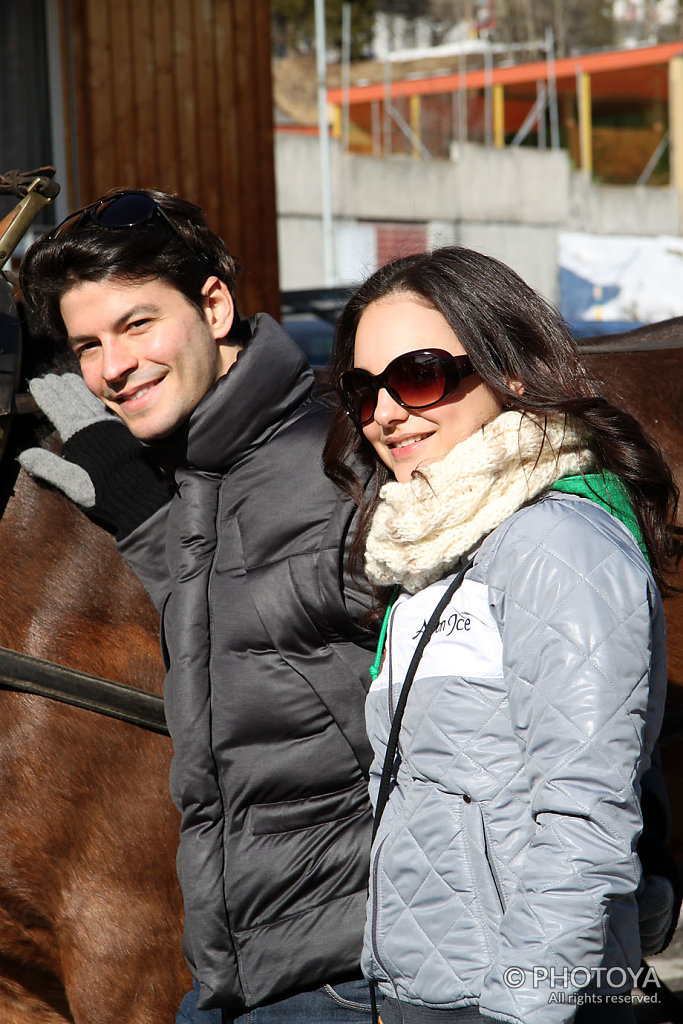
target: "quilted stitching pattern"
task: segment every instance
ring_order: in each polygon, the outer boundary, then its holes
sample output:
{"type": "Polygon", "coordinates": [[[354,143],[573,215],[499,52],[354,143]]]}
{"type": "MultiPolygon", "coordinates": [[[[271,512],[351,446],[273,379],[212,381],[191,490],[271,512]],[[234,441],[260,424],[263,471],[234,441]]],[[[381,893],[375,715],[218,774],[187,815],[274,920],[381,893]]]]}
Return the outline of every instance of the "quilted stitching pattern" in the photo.
{"type": "MultiPolygon", "coordinates": [[[[402,999],[445,1007],[481,1001],[482,1011],[509,1021],[562,1021],[572,1019],[575,1005],[550,1001],[551,986],[530,984],[533,968],[555,968],[558,992],[574,991],[562,972],[608,966],[637,970],[639,958],[634,892],[640,872],[633,851],[640,827],[636,788],[661,722],[666,675],[661,607],[649,574],[630,534],[606,512],[581,498],[553,497],[520,512],[485,540],[468,578],[486,590],[501,646],[486,652],[501,668],[482,677],[457,675],[458,644],[440,645],[421,663],[403,720],[398,780],[377,839],[371,900],[379,903],[373,929],[366,929],[365,968],[390,981],[385,991],[402,999]],[[528,972],[518,989],[505,984],[505,971],[512,966],[528,972]]],[[[372,691],[368,706],[368,732],[379,756],[388,734],[387,690],[372,691]]],[[[395,612],[393,628],[411,630],[408,601],[395,612]]],[[[396,701],[403,664],[391,664],[396,701]]]]}

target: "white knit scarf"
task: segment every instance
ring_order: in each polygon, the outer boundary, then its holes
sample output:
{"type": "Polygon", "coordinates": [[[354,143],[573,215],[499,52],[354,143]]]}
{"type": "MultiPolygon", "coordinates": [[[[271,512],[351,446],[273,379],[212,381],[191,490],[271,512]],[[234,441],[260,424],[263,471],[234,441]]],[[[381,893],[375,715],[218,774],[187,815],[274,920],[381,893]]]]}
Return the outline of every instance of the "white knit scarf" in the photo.
{"type": "Polygon", "coordinates": [[[389,482],[383,486],[368,536],[366,551],[366,571],[371,581],[383,585],[398,583],[411,594],[446,575],[463,554],[525,503],[566,475],[588,472],[595,462],[584,431],[576,422],[563,416],[548,418],[544,436],[544,419],[514,411],[503,412],[467,439],[457,444],[444,458],[421,469],[408,483],[389,482]]]}

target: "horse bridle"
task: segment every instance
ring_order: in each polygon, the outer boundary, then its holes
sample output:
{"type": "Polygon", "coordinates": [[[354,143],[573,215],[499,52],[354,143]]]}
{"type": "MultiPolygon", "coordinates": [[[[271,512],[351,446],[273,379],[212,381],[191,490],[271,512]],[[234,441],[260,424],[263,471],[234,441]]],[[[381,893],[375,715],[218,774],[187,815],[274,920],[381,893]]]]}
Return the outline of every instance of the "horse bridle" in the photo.
{"type": "Polygon", "coordinates": [[[48,698],[121,720],[168,736],[162,697],[144,690],[85,673],[0,646],[0,689],[16,691],[48,698]]]}
{"type": "Polygon", "coordinates": [[[54,167],[43,167],[33,171],[23,172],[16,170],[0,175],[0,195],[11,195],[21,200],[0,223],[0,322],[2,326],[2,346],[0,350],[0,461],[4,452],[9,428],[9,419],[13,414],[35,410],[35,404],[31,396],[17,394],[21,361],[22,332],[12,293],[12,288],[8,274],[3,271],[16,247],[42,209],[56,198],[60,191],[60,185],[52,179],[56,172],[54,167]]]}

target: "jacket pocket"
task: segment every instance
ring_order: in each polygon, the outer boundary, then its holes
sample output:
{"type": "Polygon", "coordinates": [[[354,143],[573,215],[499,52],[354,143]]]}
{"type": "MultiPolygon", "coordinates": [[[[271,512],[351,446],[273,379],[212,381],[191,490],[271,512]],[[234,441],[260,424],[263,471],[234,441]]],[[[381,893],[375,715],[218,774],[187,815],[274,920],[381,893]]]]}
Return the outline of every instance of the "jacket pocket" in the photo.
{"type": "Polygon", "coordinates": [[[165,672],[169,671],[171,661],[169,649],[166,639],[166,623],[167,607],[171,596],[169,593],[164,600],[160,612],[160,619],[159,632],[162,661],[165,672]]]}
{"type": "Polygon", "coordinates": [[[479,806],[481,818],[485,857],[500,905],[501,910],[504,914],[506,907],[506,901],[504,892],[496,866],[491,846],[483,809],[479,806]]]}
{"type": "MultiPolygon", "coordinates": [[[[360,940],[369,866],[371,811],[366,787],[363,781],[341,791],[309,798],[252,806],[245,817],[243,830],[225,833],[226,901],[234,933],[246,934],[250,930],[307,914],[318,907],[322,914],[327,905],[350,898],[359,917],[352,927],[357,928],[356,941],[360,940]]],[[[339,903],[340,911],[347,927],[343,904],[339,903]]]]}
{"type": "Polygon", "coordinates": [[[464,820],[466,830],[469,856],[477,890],[478,902],[483,914],[483,922],[487,927],[487,933],[492,927],[495,931],[506,908],[506,898],[496,865],[482,805],[476,801],[465,798],[465,809],[464,820]]]}
{"type": "Polygon", "coordinates": [[[270,835],[314,827],[329,822],[338,821],[370,810],[367,786],[364,779],[360,784],[332,793],[288,801],[252,805],[249,813],[252,835],[270,835]]]}

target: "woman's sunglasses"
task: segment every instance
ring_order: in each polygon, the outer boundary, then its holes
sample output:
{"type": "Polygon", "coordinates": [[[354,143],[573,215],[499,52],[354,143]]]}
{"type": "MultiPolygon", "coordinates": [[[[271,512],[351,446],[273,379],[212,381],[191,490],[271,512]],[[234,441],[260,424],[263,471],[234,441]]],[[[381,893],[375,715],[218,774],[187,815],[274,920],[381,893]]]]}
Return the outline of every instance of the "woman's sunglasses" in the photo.
{"type": "Polygon", "coordinates": [[[107,229],[123,229],[138,226],[149,222],[157,215],[161,216],[176,234],[180,237],[178,229],[169,218],[163,209],[149,193],[143,191],[125,190],[114,195],[102,198],[70,215],[64,220],[49,234],[49,238],[58,239],[66,236],[72,231],[88,221],[107,229]]]}
{"type": "Polygon", "coordinates": [[[445,351],[436,349],[425,349],[406,353],[397,357],[389,363],[382,373],[374,375],[363,369],[350,369],[341,374],[338,381],[338,388],[342,403],[356,423],[361,427],[370,423],[374,416],[379,391],[384,388],[393,400],[409,411],[425,409],[435,405],[456,392],[461,381],[475,372],[468,355],[454,356],[445,351]]]}

